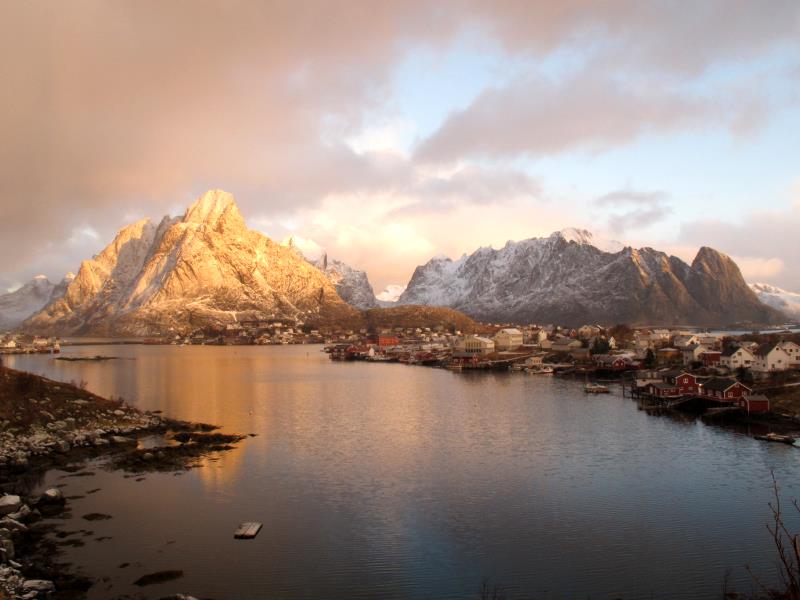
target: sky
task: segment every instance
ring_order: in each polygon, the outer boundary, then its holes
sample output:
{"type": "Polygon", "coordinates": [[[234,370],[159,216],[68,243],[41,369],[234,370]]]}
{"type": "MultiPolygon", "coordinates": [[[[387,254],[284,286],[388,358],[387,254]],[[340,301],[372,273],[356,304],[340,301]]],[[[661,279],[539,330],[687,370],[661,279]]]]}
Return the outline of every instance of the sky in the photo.
{"type": "Polygon", "coordinates": [[[762,281],[800,292],[800,4],[795,0],[708,0],[697,3],[662,0],[501,0],[244,2],[80,0],[70,3],[0,0],[0,76],[4,90],[0,97],[0,289],[13,289],[41,272],[55,281],[106,246],[120,227],[140,218],[179,214],[207,188],[233,192],[249,226],[279,241],[289,235],[315,241],[333,256],[367,272],[376,291],[407,282],[416,266],[439,254],[453,257],[574,226],[629,245],[655,247],[690,261],[700,246],[711,246],[734,257],[749,282],[762,281]]]}

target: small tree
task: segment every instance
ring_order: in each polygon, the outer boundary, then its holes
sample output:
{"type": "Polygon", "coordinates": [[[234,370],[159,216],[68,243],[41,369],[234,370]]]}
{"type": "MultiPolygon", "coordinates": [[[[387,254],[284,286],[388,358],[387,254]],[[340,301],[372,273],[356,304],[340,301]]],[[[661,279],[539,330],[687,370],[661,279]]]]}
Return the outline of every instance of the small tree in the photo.
{"type": "Polygon", "coordinates": [[[753,383],[753,376],[749,369],[743,366],[741,366],[736,369],[736,378],[741,382],[747,384],[753,383]]]}
{"type": "Polygon", "coordinates": [[[656,364],[656,359],[655,354],[651,348],[648,348],[643,362],[643,366],[648,369],[652,369],[656,364]]]}
{"type": "Polygon", "coordinates": [[[590,354],[594,355],[603,354],[608,354],[611,350],[609,342],[604,338],[597,336],[590,350],[590,354]]]}
{"type": "Polygon", "coordinates": [[[623,344],[629,342],[633,337],[633,331],[628,325],[624,324],[617,324],[608,330],[608,335],[615,338],[618,344],[623,344]]]}

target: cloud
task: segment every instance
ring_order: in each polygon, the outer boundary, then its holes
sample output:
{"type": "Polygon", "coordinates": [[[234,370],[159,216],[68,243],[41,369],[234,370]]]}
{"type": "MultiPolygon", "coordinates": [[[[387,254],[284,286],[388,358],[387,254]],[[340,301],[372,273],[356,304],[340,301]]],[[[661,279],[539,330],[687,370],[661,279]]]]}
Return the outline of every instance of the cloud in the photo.
{"type": "MultiPolygon", "coordinates": [[[[762,280],[773,279],[781,275],[785,268],[785,264],[783,260],[779,258],[769,258],[742,256],[736,256],[732,256],[739,267],[745,279],[749,282],[761,282],[762,280]]],[[[800,289],[796,283],[795,288],[800,289]]]]}
{"type": "Polygon", "coordinates": [[[608,193],[596,199],[594,204],[602,213],[607,214],[607,228],[615,234],[620,234],[633,228],[639,229],[651,226],[662,220],[670,214],[672,210],[668,203],[668,195],[663,191],[647,192],[637,191],[627,188],[608,193]]]}
{"type": "Polygon", "coordinates": [[[190,2],[112,2],[88,0],[65,7],[61,3],[33,0],[3,4],[0,67],[5,92],[0,97],[0,179],[3,183],[0,222],[1,286],[43,271],[56,278],[108,243],[129,213],[156,218],[185,206],[205,189],[221,187],[235,193],[244,213],[271,223],[326,210],[332,197],[357,199],[363,205],[381,204],[381,219],[397,208],[396,220],[430,217],[431,223],[402,223],[402,227],[428,232],[446,216],[495,222],[478,210],[538,199],[538,180],[507,162],[475,163],[471,157],[558,153],[576,147],[600,148],[629,141],[647,131],[672,130],[708,121],[739,129],[753,126],[762,107],[758,94],[729,100],[733,106],[715,112],[716,99],[693,95],[672,85],[676,74],[694,76],[714,65],[753,59],[781,46],[797,47],[798,3],[774,0],[767,9],[758,3],[717,0],[688,6],[681,3],[581,0],[485,3],[472,0],[385,0],[365,7],[364,1],[190,2]],[[521,78],[504,88],[486,90],[470,107],[453,115],[416,151],[421,160],[452,162],[459,173],[431,168],[406,155],[418,124],[385,118],[386,127],[371,128],[366,115],[391,113],[393,72],[408,53],[419,47],[445,53],[455,40],[471,35],[478,40],[473,46],[525,64],[521,78]],[[536,66],[563,53],[575,56],[582,69],[561,82],[542,78],[536,66]]]}
{"type": "Polygon", "coordinates": [[[678,238],[683,243],[712,246],[736,258],[746,278],[755,279],[793,291],[800,291],[800,262],[794,259],[798,252],[797,233],[800,229],[800,203],[796,203],[784,210],[764,212],[753,212],[734,222],[711,219],[685,224],[681,227],[678,238]]]}
{"type": "Polygon", "coordinates": [[[401,193],[411,199],[408,203],[391,211],[388,217],[434,215],[447,212],[458,206],[470,205],[500,206],[516,200],[536,201],[541,195],[540,183],[533,177],[522,171],[509,168],[488,168],[472,165],[468,165],[450,173],[430,173],[423,169],[417,169],[415,179],[401,189],[401,193]]]}
{"type": "Polygon", "coordinates": [[[452,113],[438,129],[418,146],[415,155],[419,161],[437,163],[456,161],[465,157],[494,158],[550,155],[577,149],[595,151],[630,142],[647,132],[670,132],[700,124],[717,124],[737,131],[750,130],[761,112],[761,100],[756,97],[733,103],[722,97],[711,97],[674,90],[666,86],[618,81],[609,77],[585,72],[559,83],[540,77],[524,77],[504,87],[485,90],[467,108],[452,113]]]}

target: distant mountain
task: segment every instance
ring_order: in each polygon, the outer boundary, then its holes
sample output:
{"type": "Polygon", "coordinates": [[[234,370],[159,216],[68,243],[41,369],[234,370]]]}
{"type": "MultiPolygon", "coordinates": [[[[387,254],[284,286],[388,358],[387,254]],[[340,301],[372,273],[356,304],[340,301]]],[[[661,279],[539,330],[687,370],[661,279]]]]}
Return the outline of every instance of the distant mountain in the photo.
{"type": "Polygon", "coordinates": [[[590,231],[567,229],[545,237],[507,243],[502,249],[482,248],[455,261],[448,258],[435,258],[417,269],[397,303],[449,306],[480,320],[522,322],[552,322],[570,325],[586,323],[673,324],[721,325],[737,322],[775,323],[786,319],[781,313],[761,303],[744,281],[736,264],[728,257],[710,248],[701,248],[691,266],[677,258],[650,248],[635,249],[612,243],[596,243],[590,231]]]}
{"type": "Polygon", "coordinates": [[[62,297],[69,282],[75,277],[69,272],[66,277],[58,284],[51,283],[47,277],[43,275],[36,276],[32,280],[13,292],[0,295],[0,332],[13,329],[20,325],[24,320],[40,310],[47,304],[53,300],[62,297]]]}
{"type": "Polygon", "coordinates": [[[94,258],[83,262],[75,279],[68,285],[62,298],[53,301],[23,324],[26,330],[56,332],[63,334],[146,335],[184,331],[203,326],[222,326],[240,320],[258,318],[289,318],[312,322],[355,318],[359,314],[341,299],[327,277],[291,250],[247,228],[232,195],[215,189],[204,194],[180,217],[164,217],[158,225],[143,220],[123,228],[110,245],[94,258]]]}
{"type": "Polygon", "coordinates": [[[327,252],[311,240],[304,240],[299,245],[294,237],[290,236],[283,240],[282,245],[295,250],[301,256],[324,273],[335,287],[336,291],[343,300],[357,309],[364,310],[378,307],[378,303],[375,297],[374,291],[366,273],[338,260],[329,258],[327,252]]]}
{"type": "Polygon", "coordinates": [[[773,285],[762,283],[748,284],[762,302],[772,307],[781,311],[793,320],[800,321],[800,293],[787,291],[773,285]]]}
{"type": "Polygon", "coordinates": [[[398,300],[407,287],[405,286],[394,284],[388,284],[382,293],[375,295],[379,305],[383,307],[389,307],[396,306],[398,300]]]}

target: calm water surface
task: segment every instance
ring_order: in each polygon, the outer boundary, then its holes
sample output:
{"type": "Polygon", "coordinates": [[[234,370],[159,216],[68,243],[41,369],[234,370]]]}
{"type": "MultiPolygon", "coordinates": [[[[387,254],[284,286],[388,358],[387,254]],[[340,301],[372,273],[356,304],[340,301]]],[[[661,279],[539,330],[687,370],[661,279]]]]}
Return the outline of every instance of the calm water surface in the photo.
{"type": "Polygon", "coordinates": [[[66,482],[67,496],[101,489],[72,502],[72,516],[62,528],[92,530],[85,546],[65,549],[68,560],[102,581],[91,591],[90,598],[159,598],[178,591],[204,598],[475,598],[484,579],[503,585],[512,598],[718,598],[725,577],[742,592],[751,589],[746,563],[767,580],[774,577],[774,557],[765,525],[769,516],[770,468],[774,468],[786,498],[800,495],[800,451],[694,421],[647,415],[618,393],[587,398],[578,382],[519,374],[465,374],[393,364],[331,363],[318,346],[254,347],[85,346],[64,349],[66,354],[119,356],[115,361],[70,363],[43,356],[7,357],[9,365],[66,381],[87,381],[89,390],[178,418],[215,423],[234,433],[257,433],[233,450],[184,475],[148,474],[143,482],[90,465],[93,476],[76,478],[59,471],[48,472],[40,487],[66,482]],[[144,589],[130,584],[141,575],[163,569],[183,569],[184,579],[144,589]],[[254,541],[233,541],[233,528],[244,520],[262,521],[265,527],[254,541]],[[88,523],[80,517],[91,512],[109,513],[113,519],[88,523]]]}

